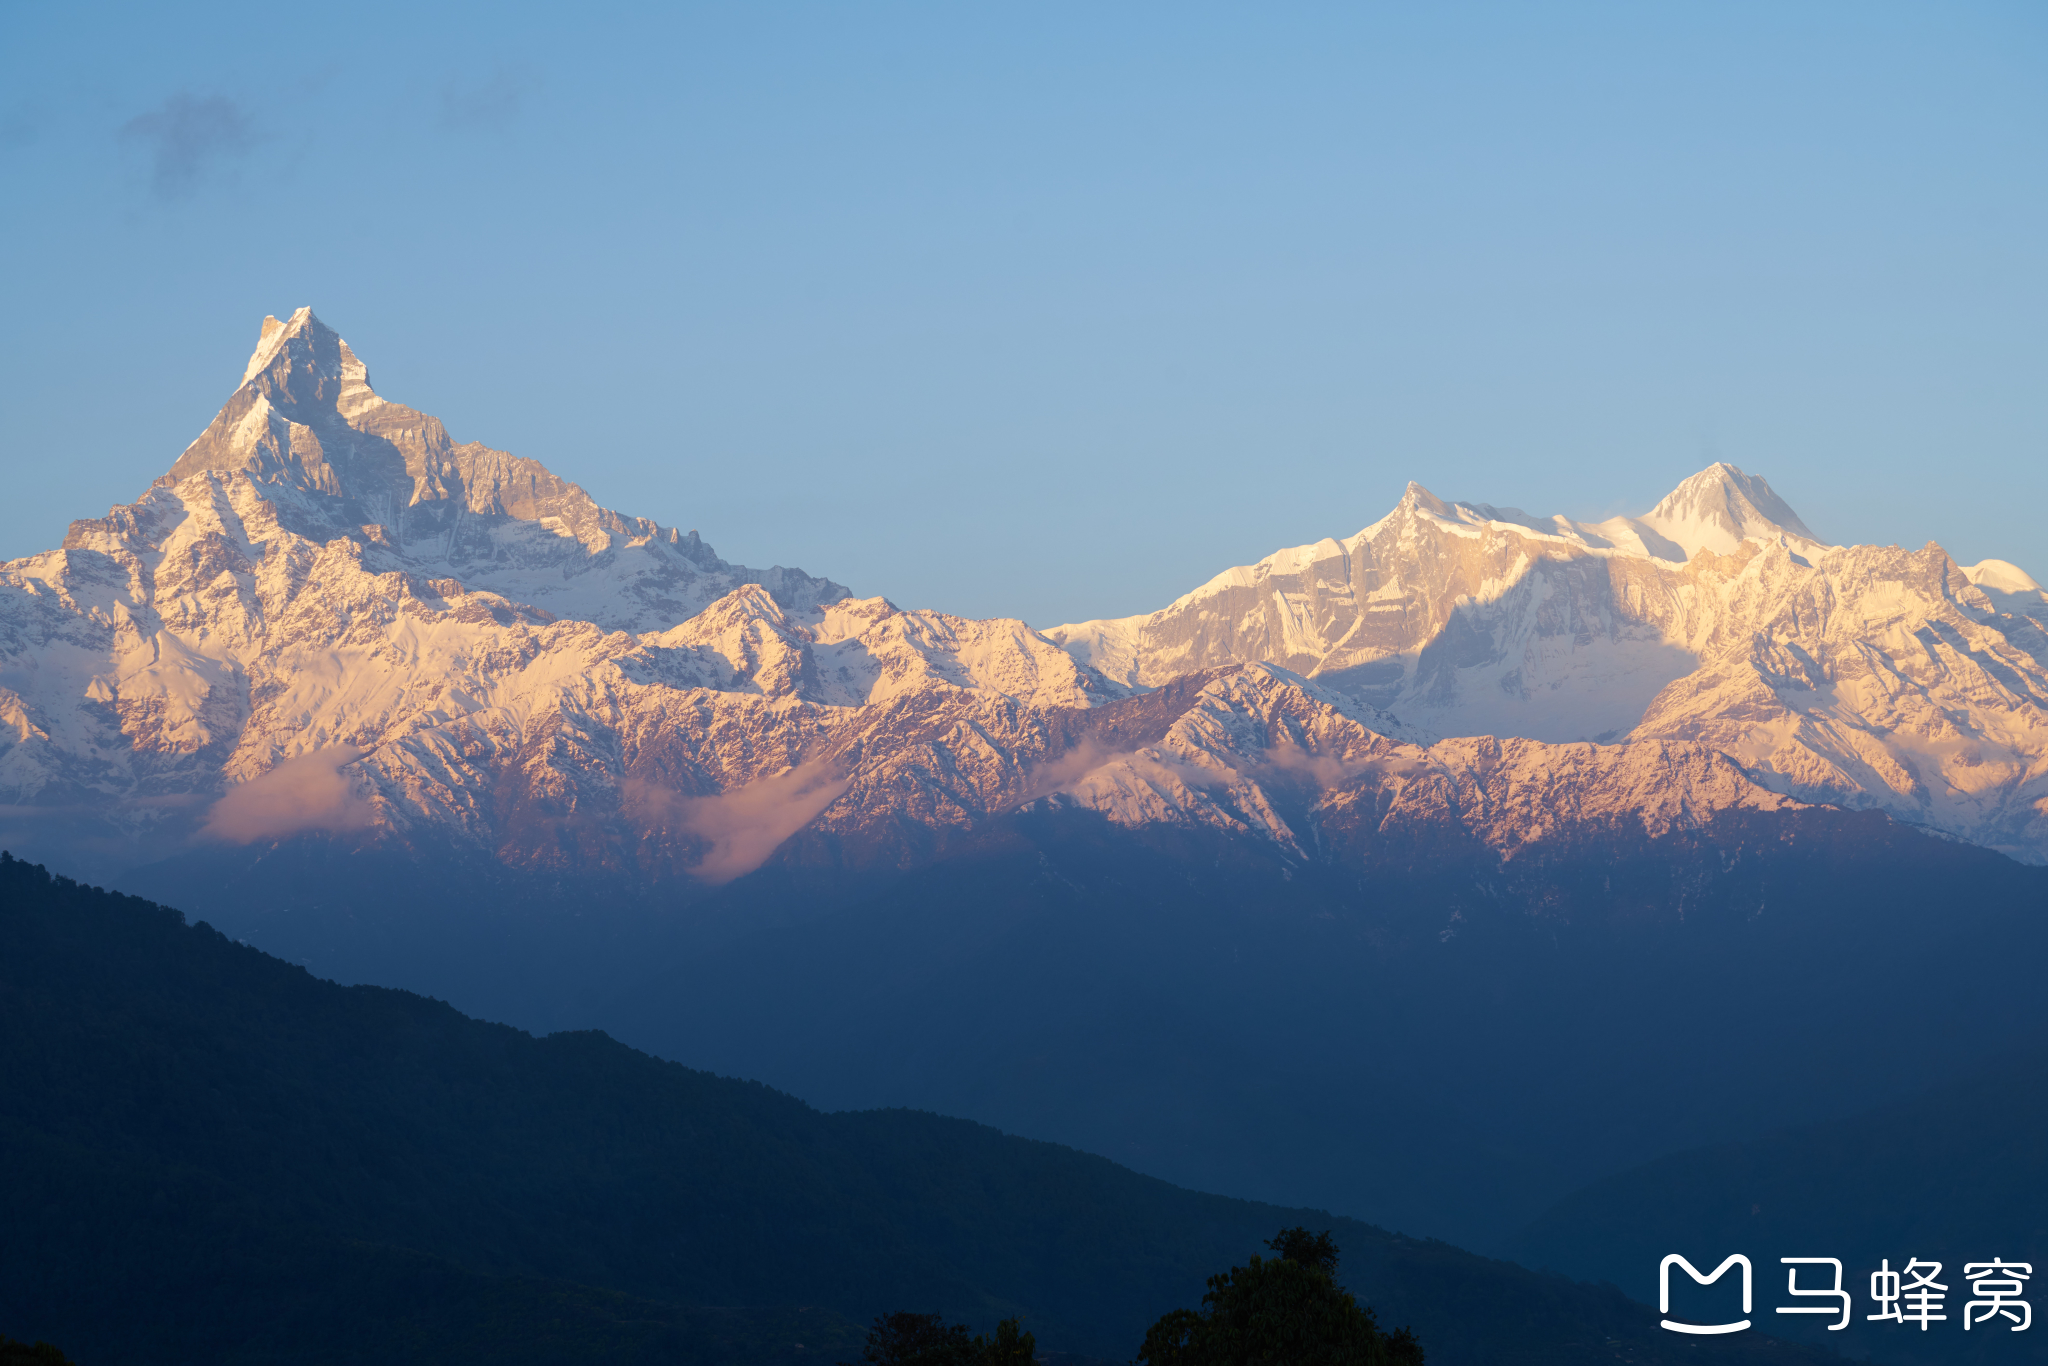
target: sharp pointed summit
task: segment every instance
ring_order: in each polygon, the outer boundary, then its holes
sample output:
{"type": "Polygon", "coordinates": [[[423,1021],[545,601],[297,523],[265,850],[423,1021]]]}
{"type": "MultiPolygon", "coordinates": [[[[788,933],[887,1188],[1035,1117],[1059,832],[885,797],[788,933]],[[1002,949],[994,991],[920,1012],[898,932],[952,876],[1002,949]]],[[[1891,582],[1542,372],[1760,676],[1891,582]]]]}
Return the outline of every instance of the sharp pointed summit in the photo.
{"type": "MultiPolygon", "coordinates": [[[[846,587],[781,566],[759,571],[725,563],[698,537],[602,507],[583,489],[540,464],[476,442],[455,443],[440,419],[375,394],[365,366],[346,341],[305,306],[285,320],[266,316],[239,385],[208,426],[154,485],[153,498],[186,503],[209,496],[201,486],[260,501],[282,526],[311,541],[357,543],[370,565],[436,577],[452,577],[563,616],[582,617],[612,628],[659,629],[677,624],[742,583],[762,583],[788,607],[806,606],[847,596],[846,587]]],[[[99,519],[75,523],[66,544],[88,545],[106,530],[99,519]]]]}
{"type": "Polygon", "coordinates": [[[283,481],[306,491],[352,500],[389,501],[393,481],[403,482],[434,448],[450,444],[438,421],[404,408],[399,423],[377,422],[370,416],[385,403],[370,389],[366,370],[343,339],[305,307],[296,310],[286,322],[267,315],[240,383],[208,428],[188,447],[159,483],[170,487],[204,471],[240,471],[264,481],[283,481]],[[378,432],[380,427],[417,433],[418,460],[409,460],[378,432]]]}
{"type": "Polygon", "coordinates": [[[245,387],[260,375],[268,374],[272,382],[264,387],[272,392],[291,391],[291,377],[297,373],[301,382],[291,401],[306,399],[318,401],[319,381],[340,379],[345,369],[354,369],[354,378],[368,387],[362,368],[342,338],[318,319],[310,307],[300,307],[285,322],[268,315],[262,321],[258,343],[245,367],[241,382],[245,387]]]}
{"type": "Polygon", "coordinates": [[[1418,482],[1411,480],[1407,484],[1396,510],[1423,510],[1441,517],[1456,517],[1453,506],[1440,498],[1418,482]]]}

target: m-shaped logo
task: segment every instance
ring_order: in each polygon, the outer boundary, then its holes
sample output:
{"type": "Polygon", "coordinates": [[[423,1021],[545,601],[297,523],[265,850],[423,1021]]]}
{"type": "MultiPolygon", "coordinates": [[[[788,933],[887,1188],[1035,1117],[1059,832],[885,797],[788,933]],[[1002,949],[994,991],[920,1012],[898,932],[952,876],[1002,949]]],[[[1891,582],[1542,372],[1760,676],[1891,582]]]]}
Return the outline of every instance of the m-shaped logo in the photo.
{"type": "Polygon", "coordinates": [[[1667,1316],[1662,1321],[1662,1328],[1677,1332],[1702,1335],[1717,1335],[1745,1330],[1751,1326],[1747,1315],[1752,1311],[1752,1268],[1749,1259],[1741,1254],[1731,1254],[1710,1274],[1703,1274],[1680,1254],[1669,1254],[1660,1263],[1659,1280],[1660,1313],[1667,1316]],[[1741,1305],[1744,1318],[1739,1321],[1707,1325],[1682,1323],[1670,1319],[1670,1277],[1673,1266],[1681,1267],[1697,1284],[1708,1285],[1718,1281],[1732,1266],[1741,1267],[1741,1305]]]}

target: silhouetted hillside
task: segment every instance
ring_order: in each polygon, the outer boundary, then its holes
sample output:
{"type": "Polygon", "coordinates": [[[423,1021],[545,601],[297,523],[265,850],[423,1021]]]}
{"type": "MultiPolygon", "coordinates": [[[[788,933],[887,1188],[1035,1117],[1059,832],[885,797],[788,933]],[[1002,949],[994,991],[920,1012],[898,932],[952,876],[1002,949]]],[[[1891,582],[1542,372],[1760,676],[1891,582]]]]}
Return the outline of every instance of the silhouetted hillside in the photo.
{"type": "MultiPolygon", "coordinates": [[[[857,1352],[859,1322],[885,1309],[932,1307],[983,1325],[1019,1313],[1043,1345],[1126,1359],[1157,1314],[1198,1300],[1205,1276],[1241,1259],[1283,1223],[1333,1228],[1345,1254],[1343,1279],[1391,1325],[1413,1324],[1437,1366],[1484,1362],[1693,1361],[1696,1344],[1671,1342],[1624,1296],[1343,1220],[1188,1192],[1081,1153],[918,1112],[823,1114],[773,1090],[664,1063],[590,1032],[537,1039],[404,992],[329,984],[160,908],[0,859],[0,1143],[7,1237],[0,1240],[0,1332],[59,1343],[79,1362],[679,1362],[828,1360],[857,1352]]],[[[1722,1347],[1716,1361],[1824,1359],[1760,1341],[1722,1347]]]]}

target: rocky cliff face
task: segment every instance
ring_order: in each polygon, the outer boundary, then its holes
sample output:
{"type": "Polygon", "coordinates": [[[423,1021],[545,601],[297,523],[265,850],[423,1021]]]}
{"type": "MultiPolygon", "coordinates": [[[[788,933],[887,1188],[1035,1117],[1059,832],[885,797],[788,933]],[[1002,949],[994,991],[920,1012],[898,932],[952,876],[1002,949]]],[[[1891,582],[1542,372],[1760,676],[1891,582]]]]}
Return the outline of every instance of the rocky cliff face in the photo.
{"type": "Polygon", "coordinates": [[[203,843],[253,844],[315,830],[352,840],[455,842],[513,867],[716,884],[755,868],[800,829],[805,857],[902,867],[993,815],[1041,800],[1080,804],[1127,826],[1186,825],[1250,836],[1290,860],[1341,858],[1389,830],[1453,826],[1503,856],[1562,830],[1627,826],[1654,835],[1727,809],[1774,811],[1813,801],[1872,806],[2035,860],[2048,856],[2047,636],[2016,569],[1979,567],[1982,589],[1940,551],[1822,547],[1762,481],[1721,466],[1693,478],[1649,516],[1589,526],[1440,501],[1417,486],[1374,527],[1233,571],[1151,617],[1054,629],[903,610],[794,569],[730,566],[697,537],[609,511],[536,463],[451,438],[437,420],[377,396],[349,346],[306,311],[266,324],[240,386],[211,425],[139,501],[73,527],[62,549],[0,566],[0,837],[18,848],[118,865],[203,843]]]}

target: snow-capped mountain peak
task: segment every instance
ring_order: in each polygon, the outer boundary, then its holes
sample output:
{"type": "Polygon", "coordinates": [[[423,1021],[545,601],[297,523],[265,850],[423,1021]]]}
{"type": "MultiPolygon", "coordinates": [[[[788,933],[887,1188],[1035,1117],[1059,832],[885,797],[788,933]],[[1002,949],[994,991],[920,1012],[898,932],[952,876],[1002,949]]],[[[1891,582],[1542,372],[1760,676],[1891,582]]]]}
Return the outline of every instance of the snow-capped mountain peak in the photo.
{"type": "MultiPolygon", "coordinates": [[[[1536,517],[1517,509],[1470,503],[1456,503],[1450,515],[1469,524],[1498,523],[1561,538],[1591,552],[1684,563],[1703,550],[1730,555],[1745,541],[1784,544],[1805,555],[1827,548],[1761,476],[1750,475],[1730,464],[1718,462],[1684,480],[1646,515],[1614,517],[1598,523],[1577,522],[1562,516],[1536,517]]],[[[1429,505],[1413,498],[1414,484],[1402,507],[1429,505]]]]}
{"type": "Polygon", "coordinates": [[[437,419],[375,395],[361,361],[339,336],[306,310],[265,319],[244,379],[200,438],[137,502],[73,524],[62,549],[0,564],[0,836],[27,819],[33,843],[65,830],[38,815],[90,811],[103,848],[141,850],[368,830],[424,832],[548,867],[586,856],[614,867],[617,837],[697,853],[714,881],[750,867],[855,781],[879,784],[873,810],[889,816],[914,796],[916,821],[957,824],[1025,793],[1047,747],[1065,744],[1066,722],[1125,695],[1021,622],[908,611],[792,569],[751,570],[722,561],[697,537],[611,511],[537,462],[451,438],[437,419]],[[563,854],[594,834],[606,849],[563,854]],[[749,791],[727,811],[722,792],[749,791]]]}
{"type": "Polygon", "coordinates": [[[1718,747],[1771,787],[1806,800],[1870,806],[2034,859],[2048,858],[2048,597],[2018,568],[1990,560],[1964,572],[1939,547],[1825,546],[1764,479],[1720,462],[1688,478],[1646,515],[1588,524],[1483,504],[1449,503],[1411,482],[1394,510],[1353,537],[1296,547],[1221,574],[1156,613],[1048,628],[1046,635],[1123,685],[1150,688],[1198,671],[1261,663],[1278,665],[1440,736],[1514,736],[1548,742],[1677,741],[1718,747]]]}
{"type": "Polygon", "coordinates": [[[62,549],[0,565],[0,830],[69,831],[67,813],[94,813],[76,837],[106,849],[282,839],[300,831],[434,833],[512,864],[737,875],[807,828],[847,859],[913,860],[936,836],[1040,799],[1082,802],[1123,823],[1184,822],[1267,839],[1291,858],[1321,857],[1327,820],[1386,820],[1406,801],[1430,820],[1477,822],[1503,851],[1552,830],[1564,791],[1580,825],[1657,811],[1649,836],[1728,808],[1778,810],[1782,799],[1870,807],[2039,862],[2048,860],[2048,597],[2016,566],[1988,560],[1964,572],[1939,548],[1823,547],[1764,480],[1723,464],[1693,475],[1644,516],[1593,524],[1444,499],[1412,482],[1389,514],[1346,539],[1324,538],[1227,571],[1153,614],[1049,629],[900,608],[795,570],[728,565],[697,537],[612,511],[538,462],[452,438],[436,418],[376,395],[358,355],[308,309],[265,320],[241,382],[203,434],[137,502],[73,525],[62,549]]]}
{"type": "Polygon", "coordinates": [[[2037,581],[2016,565],[2000,559],[1987,559],[1963,568],[1964,575],[1992,604],[1997,611],[2011,615],[2028,617],[2048,627],[2048,594],[2037,581]]]}
{"type": "Polygon", "coordinates": [[[1822,544],[1764,478],[1747,474],[1731,464],[1718,462],[1682,482],[1639,521],[1694,555],[1703,548],[1718,554],[1731,554],[1744,539],[1787,540],[1821,548],[1822,544]]]}
{"type": "Polygon", "coordinates": [[[743,583],[759,582],[793,610],[847,596],[846,587],[781,565],[760,571],[726,563],[697,536],[604,508],[582,488],[535,462],[476,442],[456,443],[438,418],[377,395],[356,352],[307,307],[283,321],[266,316],[240,384],[208,426],[133,509],[73,524],[66,546],[104,548],[146,521],[182,519],[186,508],[224,497],[262,502],[284,529],[317,544],[344,540],[359,545],[369,566],[441,578],[613,629],[660,630],[681,622],[743,583]]]}
{"type": "Polygon", "coordinates": [[[1440,498],[1418,482],[1411,480],[1407,484],[1403,494],[1397,506],[1397,512],[1426,512],[1442,518],[1455,520],[1458,516],[1457,509],[1450,503],[1440,498]]]}

